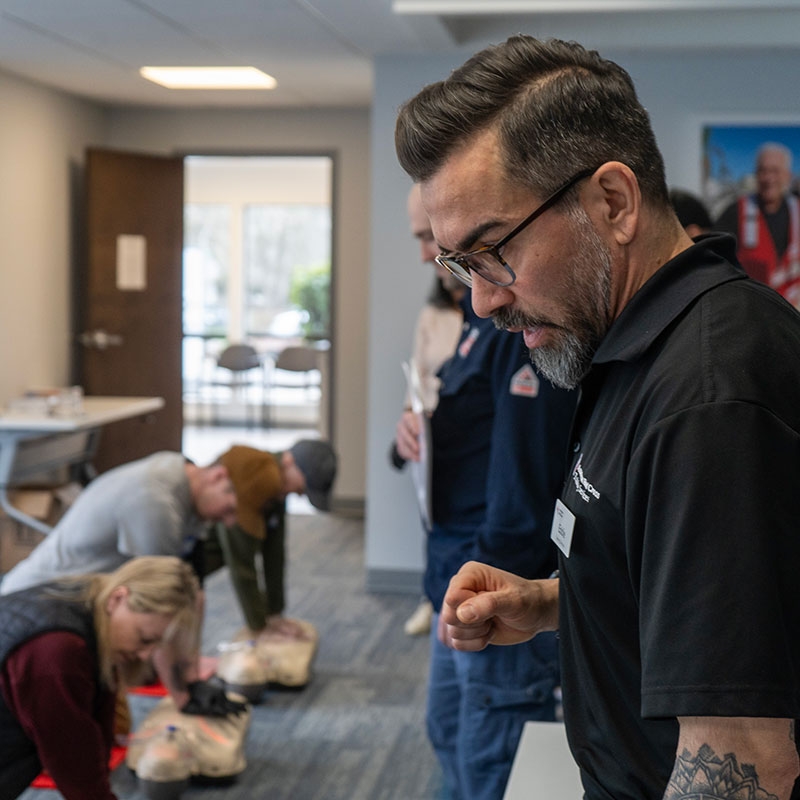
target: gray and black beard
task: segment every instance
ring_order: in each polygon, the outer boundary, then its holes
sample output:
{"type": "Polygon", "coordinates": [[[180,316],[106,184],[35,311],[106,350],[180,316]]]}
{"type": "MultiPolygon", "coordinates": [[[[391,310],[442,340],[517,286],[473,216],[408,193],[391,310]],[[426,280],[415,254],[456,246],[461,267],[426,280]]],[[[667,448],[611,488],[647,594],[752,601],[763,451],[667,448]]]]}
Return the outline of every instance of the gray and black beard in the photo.
{"type": "MultiPolygon", "coordinates": [[[[531,360],[539,372],[554,385],[561,388],[570,389],[577,387],[587,372],[598,343],[594,337],[583,337],[566,329],[545,322],[544,326],[549,328],[556,336],[558,341],[552,344],[539,346],[529,351],[531,360]]],[[[514,309],[500,308],[493,316],[494,325],[499,329],[537,327],[541,324],[523,312],[514,309]]]]}
{"type": "Polygon", "coordinates": [[[549,380],[555,386],[566,389],[573,389],[577,387],[588,372],[596,349],[596,345],[582,340],[574,334],[564,331],[561,348],[546,346],[529,350],[531,360],[541,374],[549,380]]]}
{"type": "Polygon", "coordinates": [[[567,389],[575,389],[588,372],[594,355],[610,324],[611,258],[610,253],[581,208],[571,213],[572,218],[577,224],[576,237],[580,244],[579,255],[573,260],[568,277],[570,283],[565,322],[558,325],[549,320],[538,319],[518,309],[500,308],[493,315],[494,324],[501,329],[514,328],[547,327],[555,337],[556,342],[530,349],[530,358],[540,373],[555,386],[567,389]]]}

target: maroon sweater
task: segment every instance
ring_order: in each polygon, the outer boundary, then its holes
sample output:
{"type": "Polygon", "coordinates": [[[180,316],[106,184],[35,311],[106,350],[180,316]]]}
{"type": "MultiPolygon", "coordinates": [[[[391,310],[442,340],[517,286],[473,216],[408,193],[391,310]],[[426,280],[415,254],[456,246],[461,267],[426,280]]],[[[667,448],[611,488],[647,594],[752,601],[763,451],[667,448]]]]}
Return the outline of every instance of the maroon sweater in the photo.
{"type": "Polygon", "coordinates": [[[43,767],[48,771],[65,800],[115,800],[116,796],[111,790],[108,763],[113,737],[115,694],[97,685],[97,665],[94,656],[82,638],[70,632],[56,631],[40,635],[24,643],[7,658],[4,669],[0,673],[0,689],[10,710],[34,744],[43,767]]]}

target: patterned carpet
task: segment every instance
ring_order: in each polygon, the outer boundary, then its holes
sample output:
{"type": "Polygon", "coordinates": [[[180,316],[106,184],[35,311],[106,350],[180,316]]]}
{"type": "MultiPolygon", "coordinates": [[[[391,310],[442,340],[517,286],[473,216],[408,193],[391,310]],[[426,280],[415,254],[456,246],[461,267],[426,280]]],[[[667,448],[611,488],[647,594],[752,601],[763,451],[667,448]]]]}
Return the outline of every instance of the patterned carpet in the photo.
{"type": "MultiPolygon", "coordinates": [[[[395,800],[432,800],[440,794],[441,774],[425,735],[424,714],[428,653],[427,637],[407,637],[402,624],[416,606],[416,596],[364,592],[363,521],[319,514],[296,514],[289,519],[288,615],[312,621],[321,633],[311,682],[301,691],[269,691],[261,704],[254,707],[246,744],[247,768],[230,786],[191,786],[182,796],[182,800],[395,800]]],[[[243,623],[224,569],[207,580],[207,607],[203,643],[205,655],[214,655],[219,642],[228,640],[243,623]]],[[[125,765],[113,773],[113,788],[120,800],[144,800],[146,795],[125,765]]],[[[130,698],[135,725],[157,701],[146,697],[130,698]]],[[[58,800],[57,791],[28,789],[21,800],[58,800]]]]}

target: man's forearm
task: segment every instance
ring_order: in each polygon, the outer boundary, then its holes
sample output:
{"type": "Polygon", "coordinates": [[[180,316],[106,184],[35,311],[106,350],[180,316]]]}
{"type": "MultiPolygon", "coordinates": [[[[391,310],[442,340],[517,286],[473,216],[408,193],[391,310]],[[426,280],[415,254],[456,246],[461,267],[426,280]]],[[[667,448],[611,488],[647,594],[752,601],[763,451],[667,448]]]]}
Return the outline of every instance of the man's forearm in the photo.
{"type": "Polygon", "coordinates": [[[800,764],[795,743],[795,722],[788,719],[692,717],[680,719],[680,734],[675,765],[664,796],[664,800],[679,800],[698,797],[704,786],[725,786],[725,793],[709,792],[715,796],[733,797],[746,796],[755,800],[790,800],[795,781],[800,773],[800,764]]]}

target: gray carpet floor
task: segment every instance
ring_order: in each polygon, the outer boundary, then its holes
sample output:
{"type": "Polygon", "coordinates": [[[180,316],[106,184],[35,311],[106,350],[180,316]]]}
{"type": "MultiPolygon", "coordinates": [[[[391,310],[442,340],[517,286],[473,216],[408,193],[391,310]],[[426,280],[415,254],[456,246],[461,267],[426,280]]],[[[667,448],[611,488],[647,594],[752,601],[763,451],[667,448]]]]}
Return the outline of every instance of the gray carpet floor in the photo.
{"type": "MultiPolygon", "coordinates": [[[[441,773],[425,734],[424,714],[429,645],[426,637],[408,637],[402,625],[415,608],[419,598],[405,594],[371,594],[364,591],[363,521],[320,514],[291,516],[288,531],[288,615],[314,622],[321,635],[311,681],[303,690],[269,691],[261,704],[254,706],[246,743],[247,768],[228,786],[192,786],[181,796],[185,800],[252,800],[434,800],[441,792],[441,773]]],[[[203,648],[205,655],[215,655],[217,643],[228,640],[243,624],[225,569],[207,579],[207,614],[204,627],[203,648]]],[[[147,797],[125,765],[113,772],[113,788],[120,800],[142,800],[147,797]]],[[[153,706],[154,698],[131,696],[131,708],[136,725],[153,706]]],[[[62,796],[57,791],[28,789],[21,800],[56,800],[62,796]]]]}

